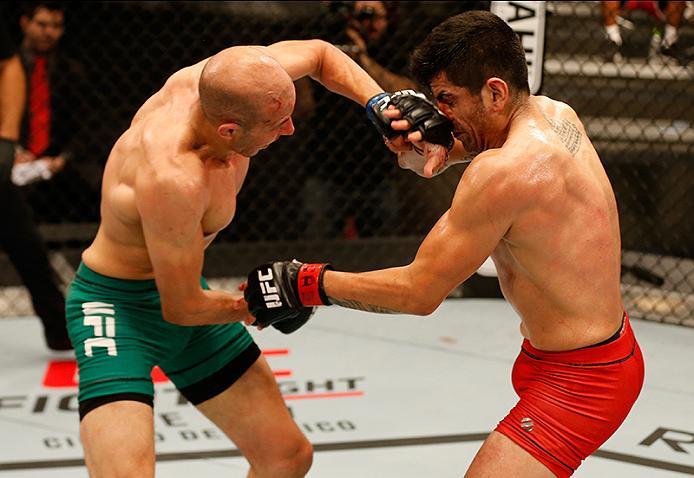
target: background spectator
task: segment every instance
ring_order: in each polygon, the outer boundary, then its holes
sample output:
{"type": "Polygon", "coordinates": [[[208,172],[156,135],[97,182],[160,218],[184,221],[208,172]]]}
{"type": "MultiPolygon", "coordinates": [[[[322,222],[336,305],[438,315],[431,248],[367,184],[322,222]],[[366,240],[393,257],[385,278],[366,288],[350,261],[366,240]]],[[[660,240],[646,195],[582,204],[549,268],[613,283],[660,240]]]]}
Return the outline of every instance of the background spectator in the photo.
{"type": "Polygon", "coordinates": [[[22,36],[19,52],[26,73],[27,97],[20,138],[21,148],[16,158],[13,180],[20,186],[41,180],[53,179],[49,182],[39,183],[25,189],[26,196],[36,215],[43,221],[55,222],[65,218],[71,209],[71,202],[88,200],[84,196],[91,196],[95,199],[98,194],[102,169],[98,160],[91,158],[86,154],[81,133],[85,115],[84,103],[98,104],[86,81],[86,72],[81,62],[68,55],[60,45],[65,31],[65,5],[61,2],[27,2],[22,4],[22,11],[19,20],[22,36]],[[61,209],[62,217],[55,217],[55,208],[61,209]],[[64,173],[53,177],[64,168],[64,173]]]}
{"type": "Polygon", "coordinates": [[[389,8],[386,7],[386,3],[381,1],[358,1],[354,3],[353,10],[347,14],[347,20],[344,32],[351,42],[345,48],[355,61],[387,91],[393,91],[416,88],[415,82],[407,76],[393,71],[382,65],[371,55],[378,54],[379,47],[385,39],[389,24],[393,22],[391,17],[397,12],[393,1],[389,3],[389,8]]]}
{"type": "Polygon", "coordinates": [[[40,158],[53,166],[52,171],[56,172],[64,166],[66,156],[72,155],[66,147],[74,130],[71,109],[75,106],[65,99],[69,97],[65,87],[66,83],[59,77],[64,76],[74,76],[74,63],[65,59],[57,50],[58,43],[64,32],[64,7],[58,2],[26,3],[26,9],[20,20],[23,37],[20,49],[20,56],[27,76],[27,103],[22,124],[21,142],[24,147],[17,159],[20,164],[30,162],[40,158]]]}
{"type": "Polygon", "coordinates": [[[687,64],[691,59],[691,52],[680,48],[678,44],[679,35],[678,31],[682,23],[687,3],[683,1],[628,0],[630,1],[605,1],[601,3],[606,36],[610,45],[607,51],[608,58],[613,59],[621,57],[620,51],[624,42],[620,29],[633,30],[635,27],[634,23],[623,17],[633,10],[644,10],[655,20],[651,40],[651,54],[658,53],[677,59],[681,63],[687,64]]]}
{"type": "MultiPolygon", "coordinates": [[[[11,167],[15,143],[19,134],[19,124],[24,101],[25,91],[23,78],[24,74],[17,56],[6,58],[11,49],[5,34],[0,39],[2,56],[0,58],[0,139],[2,151],[0,166],[4,172],[0,177],[0,224],[0,246],[8,255],[31,295],[33,307],[43,324],[46,342],[49,348],[55,350],[71,349],[71,345],[65,327],[65,300],[58,286],[57,277],[48,260],[44,244],[33,221],[31,212],[21,192],[11,181],[9,172],[11,167]]],[[[0,25],[4,32],[5,25],[0,25]]]]}
{"type": "MultiPolygon", "coordinates": [[[[328,137],[332,118],[351,125],[342,137],[345,146],[317,140],[307,148],[308,176],[304,183],[302,194],[302,212],[307,219],[306,231],[312,238],[341,237],[346,239],[393,234],[403,225],[398,219],[402,201],[393,175],[397,174],[394,159],[384,147],[382,141],[363,120],[363,112],[329,92],[314,90],[319,108],[310,121],[314,138],[328,137]],[[347,187],[348,179],[356,168],[367,172],[359,182],[353,182],[347,187]],[[330,101],[320,101],[326,95],[330,95],[330,101]]],[[[392,20],[398,9],[393,1],[387,5],[380,1],[359,1],[355,2],[332,2],[329,7],[336,28],[332,37],[324,38],[342,49],[356,61],[387,91],[415,88],[415,83],[405,75],[407,68],[407,51],[404,47],[397,55],[383,49],[383,40],[397,26],[392,20]]]]}

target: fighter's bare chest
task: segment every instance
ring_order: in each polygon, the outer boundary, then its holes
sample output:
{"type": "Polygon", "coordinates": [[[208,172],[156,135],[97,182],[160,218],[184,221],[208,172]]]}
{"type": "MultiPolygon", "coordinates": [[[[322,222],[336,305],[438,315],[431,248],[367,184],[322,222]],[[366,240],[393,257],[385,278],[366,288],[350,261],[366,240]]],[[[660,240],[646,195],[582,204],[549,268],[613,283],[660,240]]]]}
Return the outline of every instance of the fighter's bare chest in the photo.
{"type": "Polygon", "coordinates": [[[223,174],[209,179],[208,184],[208,203],[201,222],[203,231],[206,235],[218,232],[229,224],[233,218],[236,210],[237,198],[236,200],[237,188],[236,181],[233,174],[223,174]]]}

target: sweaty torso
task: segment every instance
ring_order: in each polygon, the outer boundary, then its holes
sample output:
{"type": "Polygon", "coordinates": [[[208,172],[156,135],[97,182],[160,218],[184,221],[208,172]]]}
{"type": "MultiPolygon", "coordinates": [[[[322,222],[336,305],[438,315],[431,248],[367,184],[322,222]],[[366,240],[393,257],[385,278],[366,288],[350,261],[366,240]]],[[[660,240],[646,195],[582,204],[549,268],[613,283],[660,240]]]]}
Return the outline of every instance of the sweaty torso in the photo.
{"type": "Polygon", "coordinates": [[[617,208],[613,192],[605,171],[575,112],[565,104],[543,97],[531,97],[529,111],[512,126],[507,140],[501,149],[504,160],[514,162],[509,171],[528,185],[523,194],[528,194],[527,207],[522,208],[492,255],[498,271],[500,284],[505,296],[522,318],[521,331],[537,348],[547,350],[568,350],[597,343],[613,334],[620,326],[623,310],[620,289],[620,238],[617,208]]]}
{"type": "Polygon", "coordinates": [[[154,276],[138,208],[137,186],[148,181],[154,171],[176,170],[184,177],[201,185],[204,190],[204,204],[199,205],[203,213],[200,220],[206,247],[213,240],[217,233],[232,221],[236,206],[236,195],[245,177],[248,167],[248,158],[234,154],[220,160],[206,155],[207,145],[197,144],[193,136],[194,124],[198,117],[195,113],[199,105],[197,87],[200,74],[204,65],[201,63],[175,73],[158,92],[148,99],[136,114],[129,128],[116,142],[109,156],[104,172],[100,210],[101,222],[94,242],[84,252],[82,258],[86,265],[97,272],[108,276],[129,279],[148,279],[154,276]]]}

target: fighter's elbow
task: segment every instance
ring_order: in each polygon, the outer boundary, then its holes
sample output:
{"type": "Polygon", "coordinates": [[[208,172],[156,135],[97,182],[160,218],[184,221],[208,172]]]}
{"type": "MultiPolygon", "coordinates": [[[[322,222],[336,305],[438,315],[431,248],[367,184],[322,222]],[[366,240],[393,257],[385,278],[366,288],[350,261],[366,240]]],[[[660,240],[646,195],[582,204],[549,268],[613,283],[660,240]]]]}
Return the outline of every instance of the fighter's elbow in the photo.
{"type": "Polygon", "coordinates": [[[170,309],[162,308],[162,314],[164,321],[174,325],[185,326],[183,325],[188,325],[185,314],[181,314],[180,312],[170,309]]]}
{"type": "Polygon", "coordinates": [[[412,302],[409,308],[409,312],[414,315],[423,316],[427,316],[433,314],[439,306],[441,302],[429,300],[422,298],[421,300],[417,300],[412,302]]]}
{"type": "Polygon", "coordinates": [[[187,307],[183,304],[179,303],[175,304],[169,304],[163,301],[162,302],[162,316],[165,321],[173,325],[186,326],[196,325],[193,322],[195,315],[192,307],[187,307]]]}
{"type": "Polygon", "coordinates": [[[445,299],[445,295],[438,294],[432,287],[433,280],[429,277],[417,272],[410,266],[403,269],[404,274],[399,282],[401,295],[405,301],[405,305],[404,310],[408,313],[415,315],[424,316],[431,315],[445,299]]]}
{"type": "Polygon", "coordinates": [[[326,41],[318,39],[307,40],[307,49],[311,52],[313,59],[313,70],[309,76],[323,84],[323,82],[329,80],[335,69],[335,65],[340,63],[345,54],[336,46],[326,41]]]}
{"type": "Polygon", "coordinates": [[[319,48],[326,48],[334,46],[330,43],[324,40],[318,38],[314,38],[306,41],[312,46],[319,48]]]}
{"type": "Polygon", "coordinates": [[[436,295],[432,295],[427,289],[426,287],[415,287],[407,291],[405,295],[405,304],[403,308],[406,312],[414,315],[425,316],[431,315],[439,306],[442,303],[443,299],[439,299],[436,295]]]}
{"type": "Polygon", "coordinates": [[[315,59],[315,63],[322,65],[324,59],[328,53],[332,49],[338,49],[333,45],[325,40],[319,39],[311,39],[309,40],[305,40],[303,46],[305,51],[311,52],[315,59]]]}

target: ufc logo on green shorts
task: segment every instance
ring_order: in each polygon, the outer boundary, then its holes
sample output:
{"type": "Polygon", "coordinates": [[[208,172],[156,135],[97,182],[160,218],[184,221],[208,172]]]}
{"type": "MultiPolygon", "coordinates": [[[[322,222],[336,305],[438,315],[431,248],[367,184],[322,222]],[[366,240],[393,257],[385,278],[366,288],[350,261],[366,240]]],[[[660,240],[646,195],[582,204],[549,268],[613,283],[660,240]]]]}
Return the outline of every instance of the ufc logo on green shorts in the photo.
{"type": "Polygon", "coordinates": [[[82,304],[82,308],[84,317],[84,325],[93,327],[95,337],[85,340],[84,345],[85,355],[89,357],[93,356],[93,349],[99,347],[106,348],[109,356],[117,356],[117,351],[116,344],[114,339],[115,335],[115,312],[114,305],[101,302],[88,302],[82,304]]]}

